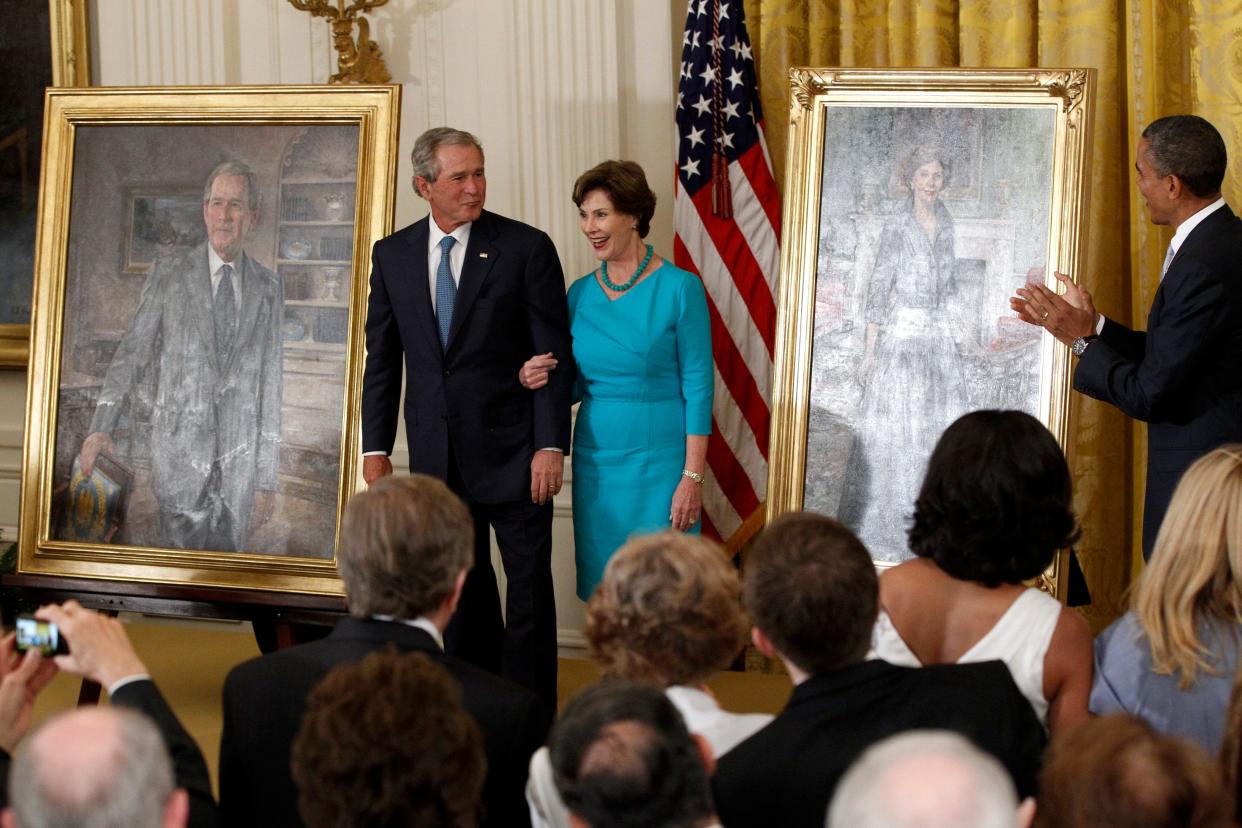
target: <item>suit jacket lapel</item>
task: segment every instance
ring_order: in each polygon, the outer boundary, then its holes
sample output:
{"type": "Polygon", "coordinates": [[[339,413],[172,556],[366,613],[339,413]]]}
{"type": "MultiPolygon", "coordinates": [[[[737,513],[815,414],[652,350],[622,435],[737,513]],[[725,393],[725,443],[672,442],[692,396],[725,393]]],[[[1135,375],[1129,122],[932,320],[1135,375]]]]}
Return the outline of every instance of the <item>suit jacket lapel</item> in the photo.
{"type": "Polygon", "coordinates": [[[1227,203],[1226,204],[1204,218],[1190,233],[1180,246],[1159,284],[1147,320],[1148,329],[1157,322],[1163,309],[1165,289],[1170,280],[1180,277],[1181,266],[1184,262],[1193,260],[1199,247],[1211,243],[1211,238],[1230,221],[1234,219],[1234,215],[1227,203]]]}
{"type": "Polygon", "coordinates": [[[413,224],[407,237],[411,248],[410,254],[412,263],[409,273],[411,294],[414,299],[413,310],[418,322],[417,327],[421,330],[428,341],[428,347],[438,354],[441,350],[436,319],[433,309],[428,268],[428,244],[430,215],[413,224]]]}
{"type": "Polygon", "coordinates": [[[458,289],[448,340],[449,349],[451,348],[483,284],[499,256],[499,251],[495,246],[496,229],[490,214],[485,211],[473,224],[459,280],[458,289]]]}
{"type": "Polygon", "coordinates": [[[216,354],[214,324],[214,307],[207,243],[196,249],[189,255],[192,266],[185,275],[188,281],[186,296],[191,305],[202,310],[190,314],[194,319],[194,323],[205,345],[212,366],[219,373],[221,369],[216,354]]]}

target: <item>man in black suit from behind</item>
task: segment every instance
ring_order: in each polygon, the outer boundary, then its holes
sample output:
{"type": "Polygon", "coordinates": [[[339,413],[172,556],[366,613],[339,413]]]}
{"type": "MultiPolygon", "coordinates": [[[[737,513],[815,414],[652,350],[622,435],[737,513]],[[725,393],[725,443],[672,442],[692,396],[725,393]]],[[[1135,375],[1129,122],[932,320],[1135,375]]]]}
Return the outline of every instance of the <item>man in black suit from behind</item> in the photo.
{"type": "Polygon", "coordinates": [[[440,481],[423,475],[384,478],[350,500],[342,524],[338,563],[351,615],[323,639],[283,650],[243,663],[230,672],[224,685],[220,778],[222,823],[232,826],[298,826],[297,791],[290,770],[290,753],[310,692],[335,665],[357,662],[371,652],[385,648],[423,652],[447,671],[461,687],[463,704],[483,732],[488,772],[483,793],[483,826],[518,826],[530,824],[524,791],[528,761],[545,737],[549,721],[540,700],[527,689],[443,653],[442,636],[458,603],[473,556],[473,527],[468,508],[440,481]]]}
{"type": "Polygon", "coordinates": [[[1001,661],[911,669],[865,659],[878,609],[878,580],[868,551],[848,529],[830,518],[810,513],[793,513],[778,518],[756,538],[745,563],[744,600],[753,620],[752,641],[764,655],[780,658],[796,686],[787,705],[775,720],[720,758],[712,786],[721,822],[733,828],[753,826],[822,827],[836,784],[857,757],[870,745],[900,731],[929,728],[956,731],[1002,762],[1021,796],[1032,795],[1046,739],[1044,729],[1001,661]]]}
{"type": "Polygon", "coordinates": [[[486,182],[482,147],[471,133],[439,126],[418,137],[412,155],[415,190],[429,203],[430,215],[377,242],[373,249],[366,333],[367,354],[362,395],[363,475],[368,484],[389,473],[404,383],[404,414],[411,471],[443,479],[466,503],[474,520],[475,557],[456,618],[445,634],[449,652],[535,690],[551,712],[556,708],[557,643],[551,559],[552,497],[561,489],[564,457],[569,448],[571,392],[574,378],[564,277],[550,237],[538,229],[485,210],[486,182]],[[546,386],[531,392],[520,385],[518,371],[529,354],[554,354],[561,364],[546,386]],[[504,622],[490,550],[490,530],[494,528],[507,582],[504,622]]]}
{"type": "Polygon", "coordinates": [[[1191,114],[1158,118],[1144,129],[1135,153],[1136,182],[1154,224],[1174,227],[1145,331],[1135,331],[1098,313],[1089,293],[1062,273],[1055,274],[1066,290],[1062,297],[1040,284],[1027,284],[1010,303],[1026,322],[1044,327],[1079,358],[1073,381],[1075,390],[1113,405],[1132,418],[1148,423],[1148,450],[1143,529],[1143,555],[1148,559],[1172,494],[1185,470],[1197,459],[1222,444],[1242,441],[1242,224],[1220,195],[1228,154],[1219,132],[1207,121],[1191,114]]]}

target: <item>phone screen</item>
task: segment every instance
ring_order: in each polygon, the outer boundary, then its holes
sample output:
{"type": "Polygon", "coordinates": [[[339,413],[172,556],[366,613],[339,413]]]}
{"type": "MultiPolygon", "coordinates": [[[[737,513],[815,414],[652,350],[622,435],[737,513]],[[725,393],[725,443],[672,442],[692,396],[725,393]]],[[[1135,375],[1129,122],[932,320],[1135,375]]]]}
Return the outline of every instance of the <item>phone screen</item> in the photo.
{"type": "Polygon", "coordinates": [[[67,652],[61,641],[57,626],[53,623],[39,620],[30,616],[20,616],[15,620],[16,648],[20,653],[30,649],[39,649],[46,656],[67,652]]]}

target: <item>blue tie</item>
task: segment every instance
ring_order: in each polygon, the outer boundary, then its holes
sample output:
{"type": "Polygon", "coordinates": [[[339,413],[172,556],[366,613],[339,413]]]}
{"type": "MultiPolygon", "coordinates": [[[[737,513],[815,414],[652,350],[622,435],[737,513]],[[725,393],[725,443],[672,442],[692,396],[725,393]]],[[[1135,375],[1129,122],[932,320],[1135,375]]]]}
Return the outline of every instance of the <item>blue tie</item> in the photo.
{"type": "Polygon", "coordinates": [[[442,347],[446,349],[457,290],[457,286],[454,280],[451,267],[450,250],[457,240],[451,236],[445,236],[440,240],[441,256],[437,270],[436,291],[436,306],[439,334],[442,347]]]}
{"type": "Polygon", "coordinates": [[[220,270],[220,278],[214,298],[214,324],[215,342],[218,362],[221,366],[226,362],[229,355],[234,334],[236,314],[235,301],[235,294],[232,282],[232,265],[224,264],[220,270]]]}

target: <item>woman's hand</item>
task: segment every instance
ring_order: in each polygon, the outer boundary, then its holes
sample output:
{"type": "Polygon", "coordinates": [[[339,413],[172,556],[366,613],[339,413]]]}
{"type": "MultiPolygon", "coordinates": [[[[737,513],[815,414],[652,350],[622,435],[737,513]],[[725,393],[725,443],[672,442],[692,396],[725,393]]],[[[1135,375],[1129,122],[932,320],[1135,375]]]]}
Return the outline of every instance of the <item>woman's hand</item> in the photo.
{"type": "Polygon", "coordinates": [[[531,357],[519,370],[519,381],[523,387],[532,390],[545,386],[548,382],[550,372],[556,369],[558,362],[551,352],[531,357]]]}
{"type": "Polygon", "coordinates": [[[673,495],[670,508],[670,521],[672,528],[678,531],[684,531],[691,528],[698,522],[702,508],[702,485],[687,477],[683,477],[673,495]]]}

